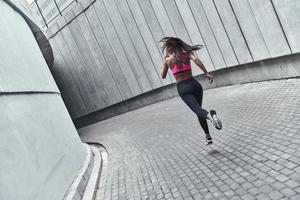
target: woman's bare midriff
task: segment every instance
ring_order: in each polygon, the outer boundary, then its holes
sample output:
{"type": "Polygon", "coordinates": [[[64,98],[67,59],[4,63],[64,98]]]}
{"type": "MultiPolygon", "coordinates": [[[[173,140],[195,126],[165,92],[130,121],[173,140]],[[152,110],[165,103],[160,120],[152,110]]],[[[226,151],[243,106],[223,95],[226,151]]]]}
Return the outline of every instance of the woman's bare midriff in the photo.
{"type": "Polygon", "coordinates": [[[177,74],[175,75],[176,83],[178,83],[182,81],[193,77],[192,74],[192,72],[190,71],[186,71],[188,72],[183,72],[179,74],[177,74]]]}

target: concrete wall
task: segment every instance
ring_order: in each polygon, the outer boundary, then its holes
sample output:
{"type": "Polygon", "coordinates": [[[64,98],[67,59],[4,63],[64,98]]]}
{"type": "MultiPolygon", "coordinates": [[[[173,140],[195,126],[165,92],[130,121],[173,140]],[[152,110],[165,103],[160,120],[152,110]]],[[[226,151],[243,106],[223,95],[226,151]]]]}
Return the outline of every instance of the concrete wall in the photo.
{"type": "MultiPolygon", "coordinates": [[[[54,51],[55,61],[53,71],[54,76],[62,92],[64,100],[74,120],[86,115],[167,85],[174,83],[174,79],[170,73],[164,81],[158,76],[163,61],[158,42],[163,36],[177,36],[189,43],[196,44],[202,44],[206,47],[197,53],[209,71],[220,70],[281,56],[299,53],[300,27],[300,1],[296,0],[283,1],[278,0],[151,0],[81,0],[75,7],[58,20],[46,31],[54,51]]],[[[202,73],[200,69],[193,67],[194,76],[202,73]]],[[[287,73],[284,77],[291,75],[287,73]]]]}
{"type": "Polygon", "coordinates": [[[28,200],[48,200],[62,199],[80,169],[85,156],[85,151],[70,117],[61,98],[60,93],[54,81],[33,34],[31,30],[23,17],[7,3],[1,0],[0,3],[0,11],[1,15],[0,22],[0,106],[1,113],[0,118],[0,167],[1,171],[0,176],[0,200],[17,200],[21,199],[28,200]]]}

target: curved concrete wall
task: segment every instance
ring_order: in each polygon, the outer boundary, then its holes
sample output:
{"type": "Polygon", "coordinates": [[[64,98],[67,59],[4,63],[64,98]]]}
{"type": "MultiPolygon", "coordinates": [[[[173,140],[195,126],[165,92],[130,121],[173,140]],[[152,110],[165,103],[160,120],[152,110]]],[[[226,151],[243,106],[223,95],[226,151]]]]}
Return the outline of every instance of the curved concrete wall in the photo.
{"type": "Polygon", "coordinates": [[[33,34],[23,17],[6,2],[0,0],[0,11],[1,15],[0,22],[0,106],[1,113],[0,118],[0,167],[1,171],[0,176],[0,200],[17,200],[21,199],[28,200],[47,200],[62,199],[80,169],[85,156],[85,151],[70,117],[61,98],[60,93],[54,81],[33,34]]]}
{"type": "MultiPolygon", "coordinates": [[[[159,72],[162,65],[162,57],[158,41],[165,36],[177,36],[189,43],[198,44],[204,44],[205,48],[197,53],[209,71],[221,70],[238,66],[247,66],[246,64],[282,56],[299,53],[300,31],[300,1],[296,0],[285,1],[277,0],[142,0],[82,0],[48,29],[47,33],[54,51],[55,62],[53,72],[72,117],[75,119],[153,90],[174,83],[174,79],[171,74],[163,81],[159,76],[159,72]]],[[[282,77],[299,76],[281,71],[277,73],[282,77]]],[[[201,70],[195,66],[193,70],[195,75],[201,74],[201,70]]]]}

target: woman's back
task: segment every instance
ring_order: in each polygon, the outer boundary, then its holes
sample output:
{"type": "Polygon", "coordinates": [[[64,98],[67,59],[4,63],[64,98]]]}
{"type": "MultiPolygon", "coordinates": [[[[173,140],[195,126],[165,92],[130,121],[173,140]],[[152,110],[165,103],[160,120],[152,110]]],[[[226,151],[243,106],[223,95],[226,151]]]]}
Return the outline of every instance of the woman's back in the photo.
{"type": "Polygon", "coordinates": [[[172,72],[175,78],[177,83],[178,83],[181,81],[192,77],[191,65],[190,58],[190,53],[186,53],[181,55],[176,60],[174,55],[171,55],[166,58],[167,66],[168,64],[169,68],[172,72]]]}

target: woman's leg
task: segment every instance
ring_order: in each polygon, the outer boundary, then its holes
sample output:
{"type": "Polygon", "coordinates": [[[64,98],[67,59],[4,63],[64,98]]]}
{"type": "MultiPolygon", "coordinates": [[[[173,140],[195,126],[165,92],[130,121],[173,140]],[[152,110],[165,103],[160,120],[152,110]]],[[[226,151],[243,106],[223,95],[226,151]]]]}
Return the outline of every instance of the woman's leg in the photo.
{"type": "Polygon", "coordinates": [[[198,103],[203,111],[201,112],[206,114],[205,118],[203,115],[201,116],[198,115],[198,118],[199,122],[201,125],[206,134],[206,136],[210,136],[209,133],[208,125],[207,122],[207,118],[210,117],[209,113],[204,109],[202,108],[203,92],[202,86],[197,82],[195,87],[195,91],[194,95],[198,103]]]}
{"type": "Polygon", "coordinates": [[[205,134],[209,134],[209,131],[206,119],[207,119],[208,112],[205,110],[201,108],[201,103],[200,105],[195,95],[191,94],[186,94],[180,97],[182,98],[182,99],[190,108],[197,116],[201,126],[203,129],[205,133],[205,134]]]}

